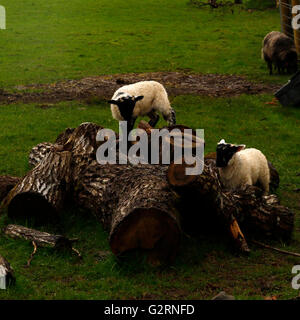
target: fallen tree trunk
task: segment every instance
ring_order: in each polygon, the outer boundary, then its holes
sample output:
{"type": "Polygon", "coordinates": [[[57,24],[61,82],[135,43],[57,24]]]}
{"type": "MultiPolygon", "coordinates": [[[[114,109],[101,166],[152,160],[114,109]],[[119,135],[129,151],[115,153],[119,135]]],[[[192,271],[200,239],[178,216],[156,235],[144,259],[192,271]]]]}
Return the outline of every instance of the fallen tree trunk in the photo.
{"type": "Polygon", "coordinates": [[[72,249],[72,245],[73,241],[61,235],[54,235],[25,227],[17,225],[9,224],[3,229],[3,233],[7,236],[13,238],[17,238],[24,239],[30,241],[34,241],[37,246],[43,246],[41,247],[47,246],[52,247],[56,249],[72,249]]]}
{"type": "Polygon", "coordinates": [[[15,187],[15,185],[22,179],[18,177],[9,176],[5,175],[7,176],[0,176],[0,203],[7,195],[11,189],[15,187]]]}
{"type": "Polygon", "coordinates": [[[39,144],[32,148],[29,154],[29,165],[34,167],[42,161],[45,157],[47,155],[51,152],[51,150],[55,149],[69,151],[64,148],[63,147],[68,140],[75,129],[73,128],[68,128],[60,134],[58,136],[55,142],[55,143],[44,142],[39,144]]]}
{"type": "Polygon", "coordinates": [[[83,173],[75,188],[77,191],[75,197],[79,206],[90,210],[102,223],[105,229],[109,231],[109,243],[114,254],[118,255],[130,250],[139,248],[149,250],[148,259],[154,263],[165,260],[169,261],[174,259],[179,246],[181,230],[177,213],[174,206],[176,200],[176,196],[169,188],[165,178],[166,168],[161,166],[141,165],[134,166],[130,165],[109,165],[101,166],[96,162],[92,162],[83,173]]]}
{"type": "MultiPolygon", "coordinates": [[[[203,223],[204,216],[214,216],[226,226],[241,250],[248,251],[247,243],[242,231],[257,231],[263,234],[271,234],[275,236],[290,235],[293,225],[293,215],[287,208],[280,206],[275,196],[262,197],[260,189],[252,187],[233,193],[224,191],[219,181],[214,159],[207,159],[203,173],[198,176],[188,176],[184,174],[185,165],[152,165],[110,164],[100,165],[96,160],[97,149],[103,142],[96,142],[97,134],[102,127],[92,123],[84,123],[75,129],[68,129],[58,137],[56,143],[45,148],[41,144],[41,149],[30,158],[37,164],[10,192],[3,203],[8,210],[9,216],[46,217],[53,221],[65,204],[67,196],[70,195],[79,208],[87,209],[93,213],[109,233],[109,243],[114,254],[119,255],[127,251],[140,248],[148,251],[150,261],[155,262],[174,259],[179,246],[181,233],[181,222],[178,215],[179,210],[183,220],[189,220],[192,224],[203,223]],[[199,208],[200,213],[195,214],[195,206],[199,208]],[[178,207],[178,201],[183,205],[178,207]]],[[[203,141],[192,132],[190,136],[192,150],[203,141]]],[[[153,128],[142,122],[150,139],[153,128]]],[[[167,131],[177,127],[181,136],[185,126],[166,127],[167,131]]],[[[172,155],[172,148],[175,144],[175,140],[168,140],[172,155]]]]}
{"type": "Polygon", "coordinates": [[[6,289],[11,285],[15,283],[15,278],[13,270],[10,265],[8,261],[5,258],[0,255],[0,289],[6,289]]]}
{"type": "Polygon", "coordinates": [[[235,218],[247,234],[255,234],[272,236],[277,238],[281,237],[290,238],[294,225],[294,215],[289,208],[280,205],[278,198],[274,195],[262,196],[262,190],[254,186],[247,186],[239,191],[229,192],[224,192],[218,178],[218,174],[213,160],[206,160],[203,172],[200,176],[186,176],[185,173],[186,164],[179,165],[171,164],[167,174],[168,180],[171,186],[184,197],[192,192],[196,197],[196,201],[213,212],[219,217],[224,220],[230,225],[235,218]]]}
{"type": "Polygon", "coordinates": [[[67,151],[59,151],[53,148],[37,166],[36,166],[12,189],[2,203],[2,208],[7,209],[8,216],[14,218],[26,218],[33,219],[38,224],[57,220],[59,211],[63,208],[70,182],[71,160],[71,153],[67,151]]]}

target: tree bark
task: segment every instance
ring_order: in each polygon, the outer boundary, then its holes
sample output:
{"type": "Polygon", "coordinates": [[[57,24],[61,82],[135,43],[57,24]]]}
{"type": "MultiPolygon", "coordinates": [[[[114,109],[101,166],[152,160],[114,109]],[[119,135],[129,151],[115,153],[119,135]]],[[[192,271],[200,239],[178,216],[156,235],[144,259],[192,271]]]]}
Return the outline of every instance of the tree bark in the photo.
{"type": "Polygon", "coordinates": [[[7,195],[12,188],[14,188],[17,183],[20,182],[21,178],[17,177],[9,176],[5,175],[7,176],[0,176],[0,203],[7,195]]]}
{"type": "Polygon", "coordinates": [[[34,167],[42,161],[45,157],[45,156],[49,154],[54,147],[54,144],[47,142],[43,142],[45,143],[41,143],[31,149],[29,156],[29,166],[34,167]]]}
{"type": "Polygon", "coordinates": [[[223,190],[218,177],[218,173],[213,160],[209,159],[205,161],[204,171],[200,176],[185,176],[185,164],[179,165],[170,165],[167,175],[168,180],[171,186],[181,194],[183,198],[188,194],[193,193],[195,200],[194,202],[201,203],[201,207],[208,208],[218,217],[224,220],[227,224],[231,224],[235,218],[247,234],[253,234],[273,236],[277,238],[282,237],[290,238],[294,225],[294,215],[289,208],[280,205],[278,198],[274,195],[262,196],[262,190],[254,186],[247,186],[243,189],[232,192],[227,192],[223,190]]]}
{"type": "Polygon", "coordinates": [[[8,261],[3,257],[0,254],[0,289],[6,289],[11,285],[15,283],[15,278],[13,270],[10,265],[8,261]]]}
{"type": "Polygon", "coordinates": [[[175,194],[169,188],[165,178],[167,168],[162,166],[140,165],[135,166],[129,165],[109,165],[101,166],[97,162],[93,162],[86,169],[75,188],[77,191],[75,198],[80,207],[83,207],[93,212],[96,217],[101,221],[104,227],[109,233],[109,242],[113,253],[119,255],[127,251],[134,249],[145,249],[149,251],[148,259],[153,263],[166,260],[167,261],[173,260],[179,247],[180,237],[180,227],[179,220],[174,205],[176,198],[175,194]]]}
{"type": "Polygon", "coordinates": [[[28,173],[9,193],[2,203],[2,208],[7,209],[8,216],[14,218],[25,218],[32,219],[38,224],[48,222],[53,222],[57,220],[59,211],[63,208],[69,186],[70,186],[71,170],[71,153],[67,151],[61,151],[54,148],[45,156],[43,160],[28,173]]]}
{"type": "Polygon", "coordinates": [[[69,139],[71,135],[74,131],[76,129],[72,128],[68,128],[60,134],[58,136],[55,142],[56,143],[51,143],[47,142],[41,143],[31,149],[29,156],[29,165],[33,167],[34,167],[43,160],[48,153],[54,148],[62,150],[64,145],[69,139]]]}
{"type": "Polygon", "coordinates": [[[17,225],[10,224],[5,227],[3,231],[4,234],[12,238],[18,238],[27,240],[35,242],[37,246],[43,246],[41,247],[47,246],[52,247],[56,249],[67,249],[72,250],[72,241],[69,239],[61,235],[54,235],[36,230],[17,225]]]}

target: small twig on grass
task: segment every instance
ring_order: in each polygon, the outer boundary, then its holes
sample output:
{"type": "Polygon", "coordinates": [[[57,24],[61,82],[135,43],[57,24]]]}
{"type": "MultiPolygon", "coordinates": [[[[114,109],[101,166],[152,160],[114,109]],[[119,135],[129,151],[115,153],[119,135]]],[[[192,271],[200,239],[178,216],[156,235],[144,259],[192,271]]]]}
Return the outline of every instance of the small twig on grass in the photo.
{"type": "Polygon", "coordinates": [[[293,256],[300,257],[300,254],[298,253],[293,252],[284,250],[274,247],[270,246],[255,240],[249,240],[253,243],[265,248],[270,249],[274,251],[278,251],[277,252],[293,256]]]}
{"type": "Polygon", "coordinates": [[[76,248],[72,247],[72,251],[73,251],[77,254],[80,259],[82,259],[82,257],[80,253],[76,248]]]}
{"type": "Polygon", "coordinates": [[[27,262],[27,267],[29,267],[33,258],[37,251],[37,246],[35,242],[36,241],[32,241],[32,244],[34,248],[32,253],[31,254],[31,255],[28,261],[27,262]]]}

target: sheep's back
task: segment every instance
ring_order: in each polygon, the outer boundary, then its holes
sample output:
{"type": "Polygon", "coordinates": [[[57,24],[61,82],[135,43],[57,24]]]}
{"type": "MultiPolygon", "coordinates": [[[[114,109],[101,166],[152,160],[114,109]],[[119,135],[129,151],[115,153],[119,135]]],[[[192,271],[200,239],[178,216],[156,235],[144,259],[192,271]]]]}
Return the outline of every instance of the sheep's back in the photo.
{"type": "Polygon", "coordinates": [[[144,97],[143,99],[137,102],[133,113],[134,117],[146,115],[154,108],[159,111],[166,106],[169,106],[169,102],[168,98],[167,93],[163,85],[155,81],[143,81],[124,86],[120,88],[116,91],[114,95],[117,95],[118,92],[126,92],[131,95],[138,96],[143,95],[144,97]]]}
{"type": "Polygon", "coordinates": [[[250,148],[241,151],[237,153],[238,156],[242,167],[244,172],[250,172],[253,179],[253,183],[256,183],[260,175],[265,174],[266,170],[269,170],[267,160],[265,156],[260,150],[254,148],[250,148]]]}
{"type": "Polygon", "coordinates": [[[266,56],[272,60],[277,59],[280,55],[283,51],[284,52],[296,49],[295,48],[294,42],[288,37],[284,34],[280,32],[274,31],[272,31],[264,38],[263,43],[263,52],[266,56]]]}

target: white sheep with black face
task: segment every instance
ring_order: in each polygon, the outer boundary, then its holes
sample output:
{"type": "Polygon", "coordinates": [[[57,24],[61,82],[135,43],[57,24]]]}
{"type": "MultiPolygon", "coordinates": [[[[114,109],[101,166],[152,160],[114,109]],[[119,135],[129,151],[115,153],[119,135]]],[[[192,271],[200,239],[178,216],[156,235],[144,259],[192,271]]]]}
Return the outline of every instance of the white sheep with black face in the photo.
{"type": "Polygon", "coordinates": [[[245,145],[237,145],[226,143],[224,139],[222,139],[217,146],[216,166],[218,167],[221,182],[227,189],[238,189],[245,185],[254,185],[258,183],[262,186],[266,195],[269,191],[270,173],[267,159],[261,151],[254,148],[245,149],[245,145]]]}
{"type": "Polygon", "coordinates": [[[127,121],[128,125],[128,131],[132,130],[137,117],[147,115],[150,119],[149,123],[153,128],[157,123],[160,117],[156,112],[160,112],[169,125],[176,125],[176,119],[175,112],[170,104],[167,93],[163,85],[155,81],[142,81],[132,84],[123,86],[116,91],[109,102],[111,105],[111,110],[113,118],[119,121],[127,121]]]}

